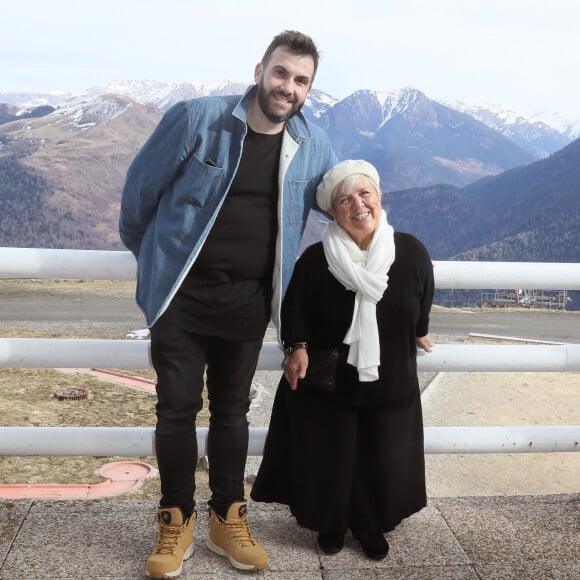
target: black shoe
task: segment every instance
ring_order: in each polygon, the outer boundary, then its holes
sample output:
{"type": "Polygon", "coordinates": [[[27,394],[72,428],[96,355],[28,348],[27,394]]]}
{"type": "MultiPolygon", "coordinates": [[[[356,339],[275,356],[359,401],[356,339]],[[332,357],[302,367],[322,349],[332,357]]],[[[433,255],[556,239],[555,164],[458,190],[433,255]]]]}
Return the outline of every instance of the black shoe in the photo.
{"type": "Polygon", "coordinates": [[[317,542],[320,547],[326,554],[331,555],[335,554],[339,552],[343,549],[344,545],[344,533],[326,533],[320,532],[317,538],[317,542]]]}
{"type": "Polygon", "coordinates": [[[387,556],[389,549],[389,544],[382,533],[365,533],[361,534],[357,534],[354,536],[360,543],[363,551],[367,557],[377,560],[382,560],[387,556]]]}

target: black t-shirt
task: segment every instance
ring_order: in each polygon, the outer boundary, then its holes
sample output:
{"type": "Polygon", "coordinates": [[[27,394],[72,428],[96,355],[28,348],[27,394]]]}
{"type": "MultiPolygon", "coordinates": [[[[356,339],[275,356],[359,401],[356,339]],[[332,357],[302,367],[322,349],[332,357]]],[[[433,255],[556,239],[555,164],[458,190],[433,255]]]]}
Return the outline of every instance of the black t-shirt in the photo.
{"type": "Polygon", "coordinates": [[[278,173],[282,136],[282,132],[274,135],[256,133],[248,128],[239,168],[207,239],[179,292],[188,296],[195,314],[196,326],[192,331],[204,334],[234,339],[261,340],[270,317],[270,304],[276,240],[278,228],[277,210],[278,202],[278,173]]]}

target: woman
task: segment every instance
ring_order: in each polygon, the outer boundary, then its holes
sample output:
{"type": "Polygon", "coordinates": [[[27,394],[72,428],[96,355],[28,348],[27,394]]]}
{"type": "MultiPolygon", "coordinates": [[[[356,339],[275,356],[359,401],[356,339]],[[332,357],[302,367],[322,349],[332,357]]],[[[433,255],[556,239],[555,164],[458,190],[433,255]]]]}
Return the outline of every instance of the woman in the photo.
{"type": "Polygon", "coordinates": [[[369,558],[383,559],[390,548],[383,534],[426,505],[422,415],[416,365],[417,346],[431,352],[428,324],[434,289],[432,262],[424,246],[412,235],[393,231],[382,208],[378,173],[372,165],[362,160],[346,160],[326,173],[317,191],[317,205],[335,219],[323,232],[322,241],[307,248],[297,263],[282,309],[282,333],[286,354],[283,376],[277,391],[261,466],[251,495],[255,501],[287,503],[299,524],[318,532],[317,541],[324,553],[335,554],[342,549],[348,528],[369,558]],[[334,391],[326,392],[300,386],[308,367],[308,345],[342,345],[349,355],[341,362],[334,391]]]}

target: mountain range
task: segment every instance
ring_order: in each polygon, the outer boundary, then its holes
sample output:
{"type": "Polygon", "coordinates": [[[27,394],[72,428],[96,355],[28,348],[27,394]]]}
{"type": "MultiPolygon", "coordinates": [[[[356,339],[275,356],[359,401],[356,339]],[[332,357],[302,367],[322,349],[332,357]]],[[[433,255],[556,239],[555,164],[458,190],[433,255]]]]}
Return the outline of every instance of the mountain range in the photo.
{"type": "MultiPolygon", "coordinates": [[[[580,262],[580,234],[578,224],[580,193],[580,143],[570,125],[568,134],[539,120],[492,107],[476,107],[435,101],[420,91],[409,87],[387,93],[361,89],[341,100],[313,89],[303,110],[306,117],[327,131],[339,158],[365,158],[378,168],[390,221],[397,229],[410,231],[425,242],[434,259],[502,260],[580,262]]],[[[238,94],[247,87],[242,83],[225,83],[218,85],[157,83],[153,81],[117,81],[104,87],[91,89],[79,96],[62,93],[56,95],[0,94],[0,246],[96,249],[124,249],[116,233],[120,194],[127,166],[167,109],[178,100],[210,94],[238,94]]],[[[304,245],[318,239],[324,218],[314,213],[308,223],[304,245]]]]}
{"type": "MultiPolygon", "coordinates": [[[[445,184],[387,192],[383,195],[383,205],[389,217],[389,221],[396,229],[412,232],[424,242],[434,259],[441,260],[580,262],[580,138],[547,158],[476,182],[463,188],[445,184]]],[[[319,239],[326,219],[316,214],[310,221],[303,246],[308,245],[319,239]]]]}

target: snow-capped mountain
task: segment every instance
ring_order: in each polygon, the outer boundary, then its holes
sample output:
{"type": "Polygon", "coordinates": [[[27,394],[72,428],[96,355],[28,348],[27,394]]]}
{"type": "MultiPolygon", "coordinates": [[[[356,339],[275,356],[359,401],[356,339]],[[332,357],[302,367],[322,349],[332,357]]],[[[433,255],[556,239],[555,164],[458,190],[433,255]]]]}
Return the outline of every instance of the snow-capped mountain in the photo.
{"type": "MultiPolygon", "coordinates": [[[[491,108],[477,109],[463,103],[450,107],[432,99],[414,87],[405,87],[391,92],[360,90],[340,100],[319,90],[312,91],[303,108],[306,118],[326,129],[339,158],[363,157],[381,167],[386,188],[392,190],[424,186],[435,183],[449,183],[460,187],[484,177],[546,157],[569,143],[569,138],[537,120],[491,108]]],[[[134,103],[153,108],[160,114],[178,100],[209,95],[240,94],[248,85],[226,82],[212,85],[200,83],[176,83],[119,79],[100,87],[92,87],[83,94],[63,99],[46,119],[50,125],[67,124],[70,130],[81,129],[86,131],[100,122],[104,123],[123,113],[134,103]]],[[[2,111],[0,123],[6,123],[20,115],[12,109],[2,111]]],[[[20,118],[38,116],[36,110],[22,108],[20,118]]],[[[31,103],[29,93],[26,101],[20,101],[21,106],[31,103]]],[[[42,102],[38,94],[35,102],[42,102]]]]}
{"type": "Polygon", "coordinates": [[[538,109],[538,110],[533,111],[533,116],[567,136],[572,140],[574,140],[580,137],[580,119],[574,119],[563,115],[554,111],[543,109],[542,110],[538,109]]]}
{"type": "Polygon", "coordinates": [[[305,116],[314,122],[335,105],[339,100],[322,91],[317,89],[313,89],[306,100],[303,110],[305,116]]]}
{"type": "Polygon", "coordinates": [[[78,103],[78,99],[86,99],[103,95],[115,95],[127,97],[141,104],[150,104],[164,110],[180,100],[210,95],[239,94],[245,90],[247,84],[226,81],[214,84],[206,84],[198,82],[184,83],[141,80],[115,79],[105,85],[92,87],[85,91],[76,93],[63,91],[46,93],[34,92],[0,93],[0,103],[4,103],[18,107],[23,111],[39,106],[48,105],[55,107],[67,107],[70,99],[78,103]]]}
{"type": "Polygon", "coordinates": [[[198,82],[185,83],[169,82],[159,82],[151,80],[132,80],[116,79],[103,86],[88,89],[88,95],[116,94],[128,97],[142,104],[152,104],[163,110],[167,109],[173,104],[181,100],[211,95],[219,95],[238,94],[244,91],[248,85],[229,81],[213,84],[206,84],[198,82]]]}
{"type": "Polygon", "coordinates": [[[327,132],[339,158],[361,157],[379,166],[385,190],[395,190],[441,183],[453,184],[460,187],[486,176],[495,175],[511,168],[529,163],[536,158],[508,138],[466,114],[450,108],[430,99],[423,93],[410,86],[390,93],[365,90],[357,91],[328,109],[317,121],[327,132]]]}
{"type": "Polygon", "coordinates": [[[70,98],[81,93],[76,93],[64,91],[54,91],[50,92],[12,92],[0,93],[0,103],[4,103],[18,108],[22,110],[26,110],[42,106],[56,106],[70,98]]]}
{"type": "MultiPolygon", "coordinates": [[[[105,85],[92,87],[82,93],[59,91],[40,93],[27,92],[17,93],[0,93],[0,102],[19,107],[24,111],[43,105],[61,107],[66,100],[108,94],[124,96],[142,104],[151,104],[163,110],[180,100],[210,95],[238,94],[246,90],[247,84],[227,81],[211,84],[200,82],[179,83],[144,80],[115,79],[105,85]]],[[[514,112],[497,105],[475,105],[459,101],[439,101],[442,105],[467,114],[511,140],[538,159],[546,156],[558,150],[580,135],[580,119],[567,119],[555,112],[539,111],[531,115],[514,112]]],[[[422,93],[411,86],[388,92],[361,90],[343,99],[338,99],[318,89],[312,91],[304,107],[304,113],[311,121],[317,121],[337,105],[349,100],[358,93],[372,95],[382,110],[382,122],[386,123],[391,118],[410,108],[422,93]]]]}
{"type": "Polygon", "coordinates": [[[424,94],[412,87],[406,87],[389,92],[376,92],[376,96],[382,105],[384,118],[382,124],[386,123],[392,118],[407,111],[411,108],[419,101],[426,98],[424,94]]]}
{"type": "Polygon", "coordinates": [[[123,114],[136,104],[134,99],[116,94],[99,94],[94,96],[85,95],[81,96],[71,96],[56,106],[42,105],[37,107],[13,108],[16,112],[3,121],[19,120],[23,121],[22,129],[29,132],[45,131],[57,128],[63,128],[69,131],[85,131],[100,125],[104,125],[123,114]]]}
{"type": "Polygon", "coordinates": [[[108,95],[100,95],[92,97],[83,96],[70,98],[57,108],[50,116],[54,119],[53,124],[63,124],[67,125],[71,128],[77,128],[81,130],[86,130],[100,124],[104,124],[121,115],[134,105],[131,99],[115,94],[108,95]]]}
{"type": "Polygon", "coordinates": [[[494,104],[473,105],[462,101],[447,102],[446,105],[456,110],[466,113],[492,129],[507,137],[529,152],[536,158],[543,158],[567,145],[574,138],[571,134],[557,129],[543,121],[539,117],[518,113],[494,104]]]}

